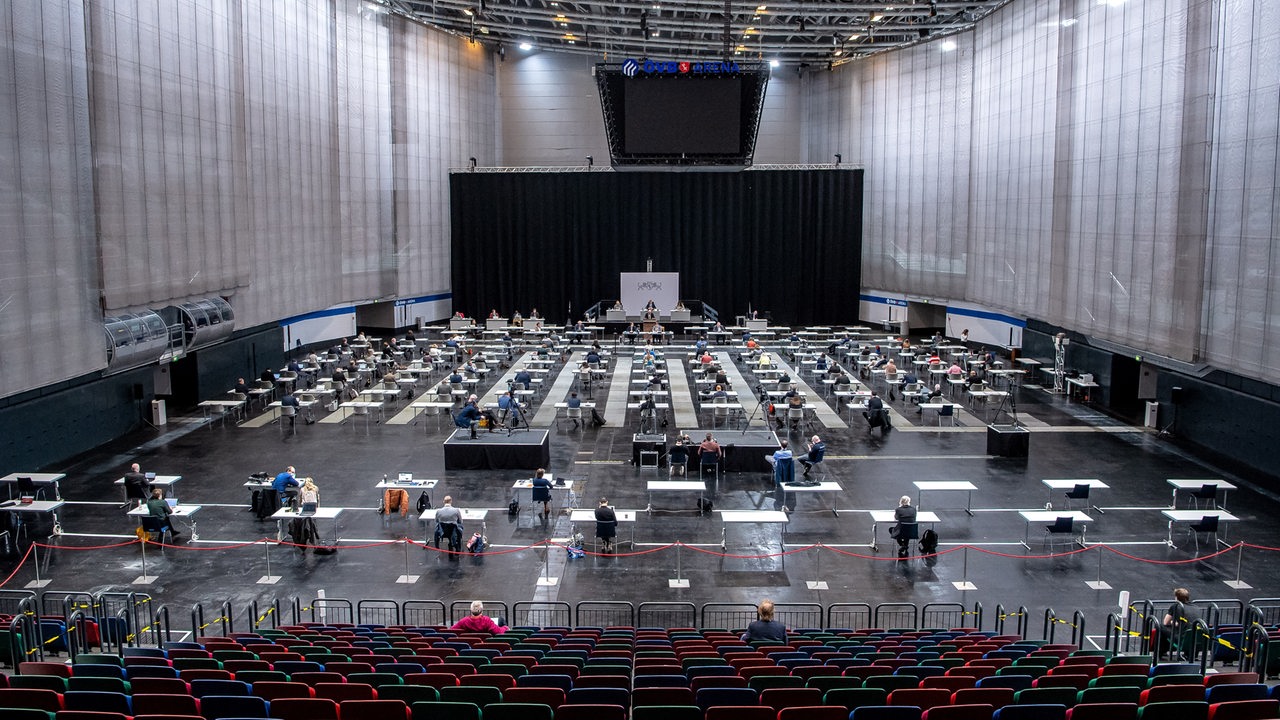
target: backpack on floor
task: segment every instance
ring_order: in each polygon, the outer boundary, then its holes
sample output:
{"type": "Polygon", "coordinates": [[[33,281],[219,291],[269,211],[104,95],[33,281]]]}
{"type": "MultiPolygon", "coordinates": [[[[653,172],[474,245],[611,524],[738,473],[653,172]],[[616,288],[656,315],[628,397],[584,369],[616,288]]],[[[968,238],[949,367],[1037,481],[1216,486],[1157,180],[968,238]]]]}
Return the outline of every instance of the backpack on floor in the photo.
{"type": "Polygon", "coordinates": [[[518,515],[520,511],[520,505],[517,499],[513,498],[510,502],[508,508],[508,513],[509,517],[514,517],[518,515]]]}
{"type": "Polygon", "coordinates": [[[939,539],[937,533],[932,529],[927,529],[921,535],[919,541],[919,546],[921,551],[926,554],[933,554],[937,551],[939,539]]]}
{"type": "Polygon", "coordinates": [[[599,414],[595,408],[591,408],[591,422],[594,427],[602,427],[607,423],[599,414]]]}

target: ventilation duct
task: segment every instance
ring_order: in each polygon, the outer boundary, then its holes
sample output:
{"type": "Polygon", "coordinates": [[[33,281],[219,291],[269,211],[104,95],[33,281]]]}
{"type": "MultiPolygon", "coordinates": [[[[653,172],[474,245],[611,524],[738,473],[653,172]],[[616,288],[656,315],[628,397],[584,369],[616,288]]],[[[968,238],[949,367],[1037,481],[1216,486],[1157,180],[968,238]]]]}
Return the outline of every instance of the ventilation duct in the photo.
{"type": "Polygon", "coordinates": [[[135,313],[122,313],[103,319],[107,348],[107,373],[113,373],[158,362],[169,348],[169,332],[166,324],[159,314],[151,310],[135,313]]]}
{"type": "Polygon", "coordinates": [[[225,339],[234,332],[234,311],[227,301],[219,297],[211,297],[169,306],[162,309],[160,313],[166,323],[170,325],[182,324],[182,348],[185,353],[225,339]]]}

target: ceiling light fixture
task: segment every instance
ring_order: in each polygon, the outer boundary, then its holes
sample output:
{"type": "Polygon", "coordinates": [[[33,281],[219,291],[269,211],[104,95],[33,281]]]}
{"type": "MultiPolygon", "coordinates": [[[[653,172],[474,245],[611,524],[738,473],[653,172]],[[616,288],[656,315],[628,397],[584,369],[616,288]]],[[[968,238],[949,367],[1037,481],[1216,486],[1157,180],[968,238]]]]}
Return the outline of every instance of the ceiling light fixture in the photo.
{"type": "Polygon", "coordinates": [[[955,42],[951,40],[945,40],[940,43],[940,49],[945,52],[948,52],[956,50],[957,46],[955,42]]]}
{"type": "Polygon", "coordinates": [[[533,45],[530,42],[526,41],[519,44],[519,48],[523,51],[529,51],[533,49],[533,45]]]}

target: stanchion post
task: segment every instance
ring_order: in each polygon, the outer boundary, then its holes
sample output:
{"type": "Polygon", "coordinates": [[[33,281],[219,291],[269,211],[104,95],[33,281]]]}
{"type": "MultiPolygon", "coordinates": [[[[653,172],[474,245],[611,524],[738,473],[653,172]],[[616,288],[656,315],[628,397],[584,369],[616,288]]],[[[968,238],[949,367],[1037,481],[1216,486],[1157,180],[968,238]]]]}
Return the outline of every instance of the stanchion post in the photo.
{"type": "MultiPolygon", "coordinates": [[[[807,589],[814,591],[829,590],[828,585],[826,581],[819,579],[806,581],[807,589]]],[[[820,570],[823,544],[819,541],[814,547],[818,554],[815,563],[815,576],[821,579],[821,568],[820,570]]]]}
{"type": "Polygon", "coordinates": [[[1102,568],[1103,554],[1102,545],[1094,545],[1098,552],[1098,566],[1097,579],[1094,581],[1086,581],[1087,586],[1095,590],[1107,590],[1112,588],[1107,582],[1102,580],[1102,568]]]}
{"type": "Polygon", "coordinates": [[[417,582],[421,576],[411,574],[409,552],[409,542],[407,537],[400,540],[404,551],[404,555],[405,571],[403,575],[399,576],[395,582],[398,584],[412,584],[417,582]]]}
{"type": "Polygon", "coordinates": [[[24,586],[27,588],[39,588],[44,587],[50,583],[51,579],[42,579],[40,573],[40,566],[38,554],[38,544],[32,543],[32,558],[35,563],[35,580],[29,582],[24,586]]]}
{"type": "Polygon", "coordinates": [[[958,590],[965,591],[977,589],[976,585],[968,581],[967,576],[968,554],[969,546],[965,545],[963,548],[963,559],[962,580],[953,582],[953,586],[958,590]]]}
{"type": "Polygon", "coordinates": [[[280,576],[272,575],[270,564],[270,549],[271,543],[264,538],[263,542],[266,567],[266,575],[260,578],[256,584],[276,584],[281,578],[280,576]]]}
{"type": "Polygon", "coordinates": [[[146,547],[149,541],[146,537],[140,538],[142,559],[142,575],[136,578],[132,584],[141,584],[145,585],[153,583],[156,577],[148,575],[147,568],[146,547]]]}
{"type": "Polygon", "coordinates": [[[543,542],[545,552],[544,557],[544,573],[537,581],[537,586],[555,586],[558,582],[558,578],[550,576],[549,563],[550,554],[552,546],[550,539],[548,539],[543,542]]]}
{"type": "Polygon", "coordinates": [[[1235,579],[1224,581],[1226,585],[1236,590],[1251,589],[1251,585],[1241,580],[1242,562],[1243,556],[1244,542],[1238,543],[1237,572],[1235,579]]]}
{"type": "Polygon", "coordinates": [[[675,543],[677,555],[676,570],[676,577],[668,580],[669,589],[687,589],[691,586],[689,580],[682,578],[681,569],[681,554],[682,544],[678,539],[675,543]]]}

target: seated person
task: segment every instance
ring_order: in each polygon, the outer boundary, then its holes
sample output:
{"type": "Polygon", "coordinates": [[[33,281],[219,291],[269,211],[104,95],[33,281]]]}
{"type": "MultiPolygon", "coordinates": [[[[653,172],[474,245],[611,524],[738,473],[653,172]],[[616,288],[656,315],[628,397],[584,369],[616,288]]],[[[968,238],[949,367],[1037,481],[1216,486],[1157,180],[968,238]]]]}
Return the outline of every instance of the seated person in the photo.
{"type": "Polygon", "coordinates": [[[496,621],[484,614],[484,607],[482,601],[476,600],[470,604],[471,614],[457,621],[450,629],[462,631],[462,632],[500,634],[506,632],[506,624],[504,619],[500,617],[496,621]]]}
{"type": "MultiPolygon", "coordinates": [[[[297,413],[300,407],[300,402],[291,392],[287,392],[281,399],[282,415],[287,415],[290,427],[294,427],[297,413]],[[284,411],[285,407],[292,408],[292,411],[284,411]]],[[[392,375],[392,381],[394,384],[394,375],[392,375]]]]}
{"type": "Polygon", "coordinates": [[[677,439],[676,443],[672,447],[668,453],[669,476],[685,475],[688,462],[688,451],[683,439],[677,439]]]}
{"type": "Polygon", "coordinates": [[[285,470],[277,475],[274,479],[272,485],[273,490],[279,495],[281,506],[292,505],[296,499],[298,490],[302,484],[296,479],[295,467],[289,465],[285,470]]]}
{"type": "Polygon", "coordinates": [[[957,378],[964,375],[964,370],[958,363],[954,362],[947,370],[946,374],[950,377],[957,378]]]}
{"type": "Polygon", "coordinates": [[[710,396],[713,400],[713,402],[718,398],[723,398],[727,399],[729,394],[724,390],[722,385],[717,384],[714,390],[710,396]]]}
{"type": "Polygon", "coordinates": [[[725,387],[729,387],[729,380],[726,373],[723,369],[719,369],[716,373],[714,383],[725,387]]]}
{"type": "Polygon", "coordinates": [[[469,402],[463,408],[454,418],[454,422],[456,427],[469,429],[471,439],[477,439],[477,433],[476,428],[481,417],[481,413],[475,402],[469,402]]]}
{"type": "Polygon", "coordinates": [[[806,477],[809,475],[813,465],[823,461],[825,453],[825,445],[817,434],[812,437],[808,446],[808,451],[805,457],[798,459],[802,466],[803,465],[805,469],[803,473],[806,477]]]}
{"type": "Polygon", "coordinates": [[[774,620],[774,603],[767,599],[762,601],[758,607],[758,619],[750,623],[748,627],[741,637],[742,642],[768,642],[785,643],[787,639],[785,626],[780,622],[774,620]]]}
{"type": "Polygon", "coordinates": [[[917,521],[917,510],[911,504],[911,498],[905,495],[900,498],[899,506],[894,510],[896,524],[890,532],[891,536],[897,539],[899,547],[899,557],[905,557],[908,553],[910,538],[905,536],[910,535],[902,529],[904,525],[915,525],[917,521]]]}
{"type": "Polygon", "coordinates": [[[595,364],[597,365],[601,363],[601,357],[598,351],[594,349],[589,350],[584,360],[589,364],[595,364]]]}
{"type": "Polygon", "coordinates": [[[164,491],[162,487],[154,487],[151,492],[151,496],[146,503],[149,516],[161,520],[162,528],[167,527],[173,540],[179,539],[181,535],[174,526],[170,519],[172,509],[164,497],[164,491]]]}
{"type": "Polygon", "coordinates": [[[244,378],[238,378],[237,382],[234,387],[233,392],[247,397],[249,389],[244,378]]]}
{"type": "Polygon", "coordinates": [[[688,309],[682,301],[678,301],[676,305],[673,309],[680,311],[684,311],[688,309]]]}
{"type": "Polygon", "coordinates": [[[457,368],[448,376],[447,381],[452,385],[460,385],[464,379],[461,368],[457,368]]]}
{"type": "Polygon", "coordinates": [[[514,375],[513,382],[521,387],[518,389],[528,389],[532,387],[532,377],[528,370],[523,368],[514,375]]]}
{"type": "Polygon", "coordinates": [[[535,503],[540,502],[544,505],[541,516],[545,517],[549,517],[550,513],[551,493],[552,484],[551,480],[545,477],[545,469],[538,467],[532,480],[531,501],[535,503]]]}
{"type": "Polygon", "coordinates": [[[318,506],[319,500],[318,486],[314,482],[313,478],[308,477],[304,479],[298,493],[298,502],[300,508],[311,506],[312,507],[318,506]]]}
{"type": "Polygon", "coordinates": [[[615,301],[612,308],[614,310],[620,311],[624,308],[620,299],[615,301]]]}
{"type": "Polygon", "coordinates": [[[129,472],[124,475],[124,486],[128,509],[133,509],[146,502],[148,498],[150,484],[145,475],[141,472],[139,463],[133,463],[129,472]]]}
{"type": "Polygon", "coordinates": [[[463,528],[461,511],[452,505],[452,496],[446,495],[443,499],[443,504],[435,513],[436,528],[434,534],[435,547],[439,548],[441,539],[446,540],[451,559],[458,560],[457,552],[461,550],[463,528]]]}

